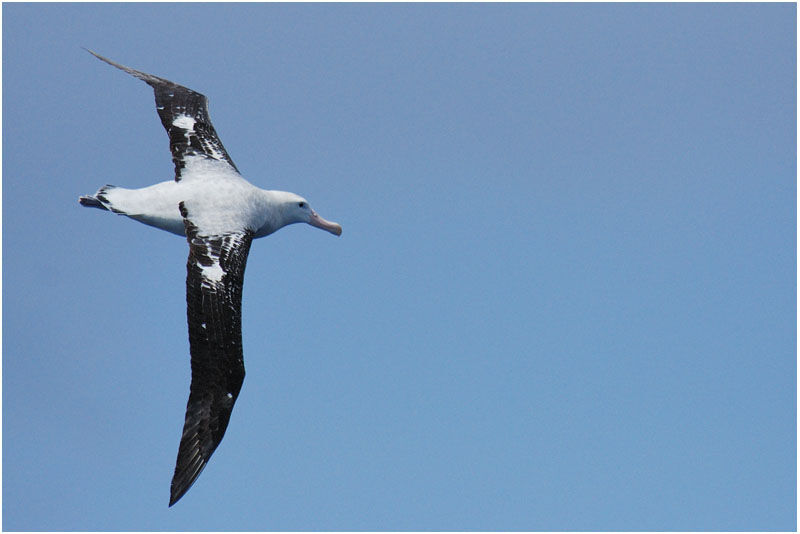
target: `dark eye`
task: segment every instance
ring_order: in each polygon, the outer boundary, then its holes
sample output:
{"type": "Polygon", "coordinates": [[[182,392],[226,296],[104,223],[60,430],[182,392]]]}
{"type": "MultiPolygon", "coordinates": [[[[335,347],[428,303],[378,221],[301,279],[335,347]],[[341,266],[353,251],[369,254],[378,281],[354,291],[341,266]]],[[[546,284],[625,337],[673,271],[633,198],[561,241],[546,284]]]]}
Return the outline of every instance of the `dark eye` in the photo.
{"type": "Polygon", "coordinates": [[[306,203],[305,202],[302,202],[298,203],[298,205],[300,208],[304,208],[306,207],[306,203]]]}

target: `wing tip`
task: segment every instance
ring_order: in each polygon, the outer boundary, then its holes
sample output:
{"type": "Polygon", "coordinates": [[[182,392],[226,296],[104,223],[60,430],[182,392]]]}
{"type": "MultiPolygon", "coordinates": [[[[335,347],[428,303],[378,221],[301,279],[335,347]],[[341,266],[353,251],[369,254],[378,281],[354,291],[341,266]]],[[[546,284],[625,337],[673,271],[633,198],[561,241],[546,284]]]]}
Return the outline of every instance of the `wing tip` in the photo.
{"type": "Polygon", "coordinates": [[[173,479],[170,490],[170,494],[169,507],[171,507],[186,494],[193,483],[197,477],[195,477],[189,481],[185,480],[176,481],[175,478],[179,477],[177,472],[173,479]]]}
{"type": "Polygon", "coordinates": [[[95,57],[103,61],[113,65],[113,62],[107,58],[88,48],[82,46],[81,48],[95,57]]]}
{"type": "Polygon", "coordinates": [[[186,494],[199,477],[206,466],[209,458],[204,458],[196,456],[193,461],[188,465],[181,467],[180,457],[179,457],[171,484],[169,507],[171,507],[186,494]]]}
{"type": "Polygon", "coordinates": [[[122,65],[117,63],[112,60],[101,55],[92,50],[85,47],[81,47],[85,50],[91,54],[98,59],[114,67],[129,73],[135,76],[131,70],[132,70],[122,65]]]}
{"type": "Polygon", "coordinates": [[[183,490],[184,491],[179,492],[171,491],[169,503],[168,507],[171,507],[181,499],[185,494],[188,490],[188,487],[183,490]]]}

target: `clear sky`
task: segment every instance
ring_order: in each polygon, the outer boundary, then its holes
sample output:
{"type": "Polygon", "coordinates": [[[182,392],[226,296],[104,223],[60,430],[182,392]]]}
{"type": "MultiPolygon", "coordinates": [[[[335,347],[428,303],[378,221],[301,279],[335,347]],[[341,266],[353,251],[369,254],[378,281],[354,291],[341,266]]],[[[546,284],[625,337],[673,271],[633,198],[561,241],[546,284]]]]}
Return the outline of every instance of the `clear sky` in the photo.
{"type": "Polygon", "coordinates": [[[654,5],[386,5],[4,4],[3,15],[3,525],[6,530],[795,530],[796,519],[796,214],[796,25],[794,4],[654,5]],[[106,183],[137,188],[172,178],[172,165],[149,87],[88,55],[82,45],[132,67],[182,83],[207,95],[217,131],[240,170],[255,185],[301,193],[325,217],[343,224],[342,238],[299,224],[253,243],[244,285],[243,336],[247,376],[223,443],[191,491],[172,509],[166,507],[190,381],[184,286],[187,245],[183,239],[115,215],[79,207],[76,198],[106,183]]]}

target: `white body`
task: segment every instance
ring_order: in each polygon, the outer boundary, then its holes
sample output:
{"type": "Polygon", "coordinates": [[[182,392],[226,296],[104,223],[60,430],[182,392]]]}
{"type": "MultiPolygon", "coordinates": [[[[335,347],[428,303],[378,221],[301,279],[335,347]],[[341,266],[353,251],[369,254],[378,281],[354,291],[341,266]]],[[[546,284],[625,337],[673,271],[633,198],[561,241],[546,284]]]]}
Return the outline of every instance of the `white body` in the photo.
{"type": "Polygon", "coordinates": [[[170,180],[140,189],[130,189],[108,186],[98,193],[106,207],[143,223],[181,236],[185,235],[183,218],[179,210],[179,203],[183,203],[192,216],[193,222],[200,228],[203,235],[219,235],[247,230],[253,232],[255,238],[269,235],[287,224],[306,222],[335,233],[338,225],[326,227],[315,224],[317,218],[322,223],[327,223],[313,212],[302,197],[288,192],[263,190],[252,185],[227,164],[206,158],[191,157],[186,159],[187,166],[180,181],[170,180]]]}

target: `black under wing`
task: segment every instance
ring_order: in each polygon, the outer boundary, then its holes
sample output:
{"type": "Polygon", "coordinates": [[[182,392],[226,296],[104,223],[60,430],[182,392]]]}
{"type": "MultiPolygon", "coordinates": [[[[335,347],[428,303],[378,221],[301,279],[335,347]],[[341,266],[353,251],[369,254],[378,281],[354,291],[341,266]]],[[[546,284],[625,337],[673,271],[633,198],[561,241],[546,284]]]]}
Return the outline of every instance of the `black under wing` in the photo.
{"type": "Polygon", "coordinates": [[[198,230],[188,217],[182,202],[181,208],[190,249],[187,265],[186,293],[192,376],[184,426],[171,487],[170,507],[184,495],[197,478],[222,440],[245,375],[243,360],[241,328],[241,303],[244,272],[253,234],[248,232],[218,236],[198,236],[198,230]],[[216,268],[217,264],[224,273],[220,279],[209,277],[207,267],[216,268]]]}
{"type": "Polygon", "coordinates": [[[169,136],[170,148],[175,169],[175,180],[179,181],[186,162],[188,156],[200,156],[223,161],[230,165],[234,170],[238,170],[219,139],[210,119],[208,110],[207,99],[204,95],[165,79],[121,65],[92,51],[87,50],[99,59],[130,74],[135,77],[148,83],[154,90],[157,111],[163,125],[169,136]],[[189,129],[174,124],[175,119],[186,115],[194,120],[193,128],[189,129]]]}

